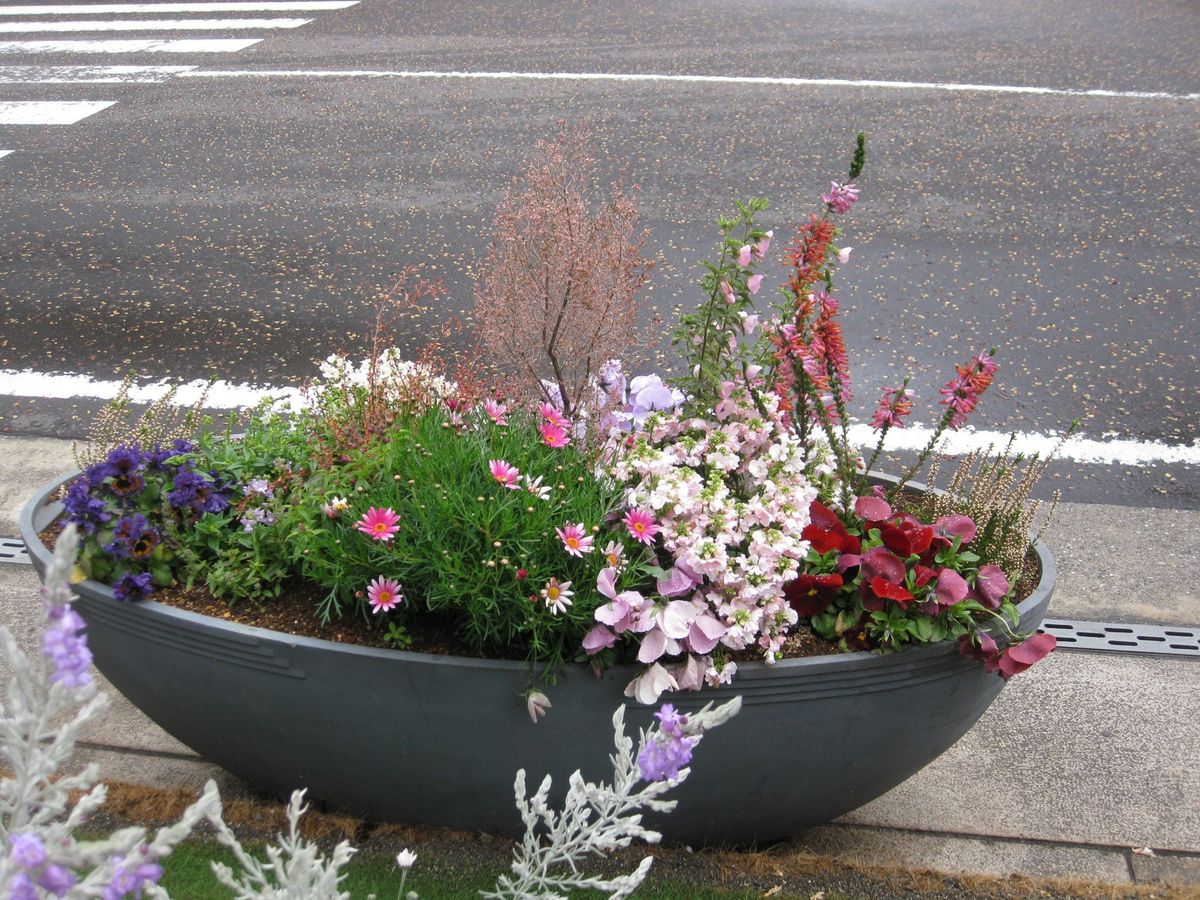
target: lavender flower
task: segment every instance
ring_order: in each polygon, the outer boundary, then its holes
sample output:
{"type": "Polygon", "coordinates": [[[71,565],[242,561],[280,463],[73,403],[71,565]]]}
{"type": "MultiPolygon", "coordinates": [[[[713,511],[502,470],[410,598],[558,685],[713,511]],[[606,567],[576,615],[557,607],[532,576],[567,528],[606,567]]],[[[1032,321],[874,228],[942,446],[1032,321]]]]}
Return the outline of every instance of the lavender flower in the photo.
{"type": "Polygon", "coordinates": [[[75,885],[77,878],[74,872],[58,864],[49,863],[35,879],[38,885],[55,896],[62,897],[75,885]]]}
{"type": "Polygon", "coordinates": [[[665,704],[655,716],[660,721],[660,731],[650,733],[637,759],[639,768],[644,780],[649,781],[673,780],[679,777],[680,770],[691,761],[693,748],[700,738],[686,736],[684,729],[687,723],[687,717],[677,713],[672,704],[665,704]]]}
{"type": "Polygon", "coordinates": [[[269,525],[275,522],[274,514],[268,510],[257,508],[250,511],[239,519],[239,523],[242,524],[244,532],[250,532],[258,525],[269,525]]]}
{"type": "Polygon", "coordinates": [[[251,480],[245,485],[244,492],[247,497],[253,494],[259,494],[268,499],[273,498],[273,490],[268,481],[264,478],[257,478],[251,480]]]}
{"type": "Polygon", "coordinates": [[[130,896],[140,897],[145,884],[152,883],[157,884],[163,873],[163,868],[149,857],[149,849],[143,844],[138,851],[143,857],[142,861],[125,857],[114,857],[112,861],[116,868],[109,884],[102,889],[100,896],[103,900],[118,900],[130,896]]]}
{"type": "Polygon", "coordinates": [[[46,854],[44,845],[41,839],[35,834],[16,834],[9,839],[10,853],[10,859],[22,868],[30,870],[39,868],[46,860],[46,854]]]}
{"type": "Polygon", "coordinates": [[[93,657],[87,646],[84,632],[87,624],[69,604],[48,606],[47,615],[49,625],[43,636],[43,655],[54,664],[55,670],[51,677],[52,682],[61,683],[68,687],[81,687],[91,681],[89,670],[93,657]]]}

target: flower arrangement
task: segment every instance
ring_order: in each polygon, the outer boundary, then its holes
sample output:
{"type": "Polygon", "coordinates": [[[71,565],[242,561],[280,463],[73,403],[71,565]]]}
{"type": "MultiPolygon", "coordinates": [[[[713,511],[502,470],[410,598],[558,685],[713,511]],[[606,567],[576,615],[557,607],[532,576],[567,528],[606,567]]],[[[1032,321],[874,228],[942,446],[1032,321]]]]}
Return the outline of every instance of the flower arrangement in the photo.
{"type": "MultiPolygon", "coordinates": [[[[911,468],[887,488],[869,480],[890,429],[902,427],[915,406],[907,380],[884,389],[870,422],[879,439],[868,454],[849,440],[852,383],[833,280],[850,256],[836,221],[858,202],[866,147],[861,135],[848,176],[823,195],[821,211],[800,225],[781,256],[788,275],[773,306],[759,309],[776,230],[758,226],[766,200],[739,203],[736,216],[718,218],[721,241],[700,282],[702,301],[673,331],[682,374],[628,376],[620,354],[637,346],[632,317],[646,272],[631,198],[619,191],[589,219],[581,141],[565,132],[541,146],[523,182],[514,185],[503,204],[479,300],[484,325],[480,345],[509,368],[489,369],[475,360],[456,369],[401,359],[377,330],[370,357],[358,365],[343,355],[328,359],[300,406],[263,405],[235,437],[232,426],[168,448],[118,445],[68,489],[67,512],[84,533],[84,573],[112,583],[119,599],[137,599],[178,581],[202,585],[230,602],[275,603],[285,584],[300,582],[319,593],[312,613],[322,621],[356,616],[394,647],[409,647],[417,631],[432,624],[474,653],[524,657],[531,664],[527,706],[535,722],[552,704],[544,689],[570,660],[588,661],[598,673],[621,661],[644,666],[625,694],[649,704],[667,692],[730,683],[741,660],[780,658],[796,630],[808,629],[846,650],[897,651],[907,644],[957,640],[962,651],[1007,679],[1053,650],[1053,637],[1019,635],[1015,603],[1030,535],[1020,533],[1018,555],[988,539],[999,521],[1029,523],[1014,507],[938,510],[904,488],[933,455],[944,432],[962,427],[998,371],[993,348],[970,357],[944,388],[934,434],[911,468]]],[[[405,300],[430,293],[418,283],[405,300]]]]}

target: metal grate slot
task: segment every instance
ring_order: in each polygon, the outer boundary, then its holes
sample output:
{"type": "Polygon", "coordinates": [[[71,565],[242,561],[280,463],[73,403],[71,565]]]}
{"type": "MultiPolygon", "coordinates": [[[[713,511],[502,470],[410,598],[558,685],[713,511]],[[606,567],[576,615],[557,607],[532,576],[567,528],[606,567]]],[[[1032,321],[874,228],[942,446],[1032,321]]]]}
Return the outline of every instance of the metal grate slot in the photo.
{"type": "Polygon", "coordinates": [[[1157,655],[1184,656],[1200,659],[1200,629],[1133,624],[1116,624],[1063,620],[1045,620],[1040,630],[1055,636],[1061,648],[1067,650],[1108,651],[1157,655]]]}
{"type": "Polygon", "coordinates": [[[31,564],[31,559],[22,540],[11,538],[0,538],[0,563],[18,563],[31,564]]]}

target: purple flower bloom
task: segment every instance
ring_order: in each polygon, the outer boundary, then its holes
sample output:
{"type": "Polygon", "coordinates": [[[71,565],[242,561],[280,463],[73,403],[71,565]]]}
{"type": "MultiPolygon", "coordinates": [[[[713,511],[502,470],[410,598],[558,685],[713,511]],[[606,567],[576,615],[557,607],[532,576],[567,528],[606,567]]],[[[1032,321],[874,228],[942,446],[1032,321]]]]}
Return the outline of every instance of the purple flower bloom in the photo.
{"type": "Polygon", "coordinates": [[[75,479],[69,487],[64,502],[64,508],[68,516],[68,521],[74,523],[86,534],[92,534],[97,526],[108,522],[112,517],[102,500],[91,496],[91,483],[85,478],[75,479]]]}
{"type": "Polygon", "coordinates": [[[35,885],[26,873],[18,872],[10,879],[9,886],[10,891],[9,900],[39,900],[38,892],[35,885]]]}
{"type": "Polygon", "coordinates": [[[653,715],[659,720],[661,730],[666,734],[676,737],[682,737],[682,728],[687,724],[687,716],[679,714],[671,704],[664,704],[658,712],[653,715]]]}
{"type": "Polygon", "coordinates": [[[40,838],[35,834],[17,834],[10,838],[10,860],[25,869],[34,869],[40,867],[46,860],[45,848],[40,838]]]}
{"type": "Polygon", "coordinates": [[[663,739],[649,739],[638,756],[638,765],[644,781],[659,781],[677,778],[681,769],[691,761],[692,749],[698,738],[664,736],[663,739]]]}
{"type": "Polygon", "coordinates": [[[203,474],[185,467],[175,476],[173,488],[167,495],[169,503],[177,509],[189,508],[198,513],[214,513],[223,511],[229,507],[228,499],[220,493],[220,489],[203,474]]]}
{"type": "Polygon", "coordinates": [[[261,508],[257,508],[250,511],[244,516],[239,519],[239,523],[243,526],[243,532],[252,532],[257,525],[269,525],[274,524],[275,518],[272,512],[261,508]]]}
{"type": "Polygon", "coordinates": [[[141,452],[136,445],[122,445],[112,450],[101,467],[102,477],[111,478],[130,475],[136,472],[141,466],[143,459],[141,452]]]}
{"type": "Polygon", "coordinates": [[[273,490],[266,478],[258,478],[248,481],[243,492],[248,496],[252,494],[260,494],[264,497],[269,499],[273,497],[273,490]]]}
{"type": "Polygon", "coordinates": [[[57,864],[51,863],[45,867],[36,880],[38,885],[58,897],[64,896],[76,883],[76,875],[68,869],[57,864]]]}
{"type": "MultiPolygon", "coordinates": [[[[153,861],[139,862],[118,857],[113,860],[117,865],[111,881],[101,892],[101,900],[118,900],[130,896],[141,897],[142,890],[147,883],[157,883],[163,873],[162,867],[153,861]]],[[[148,858],[148,850],[144,845],[140,850],[144,857],[148,858]]]]}
{"type": "Polygon", "coordinates": [[[89,671],[93,656],[87,646],[85,634],[86,622],[67,604],[50,609],[49,618],[54,624],[47,628],[43,637],[43,654],[55,665],[55,671],[51,676],[51,682],[61,683],[70,688],[80,687],[92,681],[89,671]]]}
{"type": "Polygon", "coordinates": [[[117,581],[113,587],[115,599],[120,601],[133,600],[154,593],[150,572],[133,573],[127,572],[117,581]]]}

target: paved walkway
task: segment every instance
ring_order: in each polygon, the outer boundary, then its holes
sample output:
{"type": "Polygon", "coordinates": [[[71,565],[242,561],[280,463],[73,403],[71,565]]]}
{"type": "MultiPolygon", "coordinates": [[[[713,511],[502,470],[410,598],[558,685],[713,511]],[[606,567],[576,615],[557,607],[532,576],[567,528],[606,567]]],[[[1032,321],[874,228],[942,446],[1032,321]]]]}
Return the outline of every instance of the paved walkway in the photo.
{"type": "MultiPolygon", "coordinates": [[[[893,791],[836,822],[795,837],[791,846],[860,863],[928,868],[951,872],[1098,879],[1120,885],[1163,882],[1200,886],[1200,659],[1060,651],[1010,683],[978,724],[949,752],[893,791]]],[[[1049,541],[1060,567],[1060,580],[1050,612],[1055,618],[1200,626],[1200,602],[1194,564],[1200,557],[1200,512],[1072,504],[1064,506],[1049,541]]],[[[88,735],[83,761],[97,761],[108,779],[162,786],[197,787],[214,776],[227,794],[242,790],[239,783],[166,734],[108,686],[114,701],[107,720],[88,735]]],[[[37,487],[73,466],[69,442],[0,437],[0,537],[16,537],[18,510],[37,487]]],[[[0,563],[0,617],[26,646],[36,641],[40,619],[33,567],[0,563]]]]}

